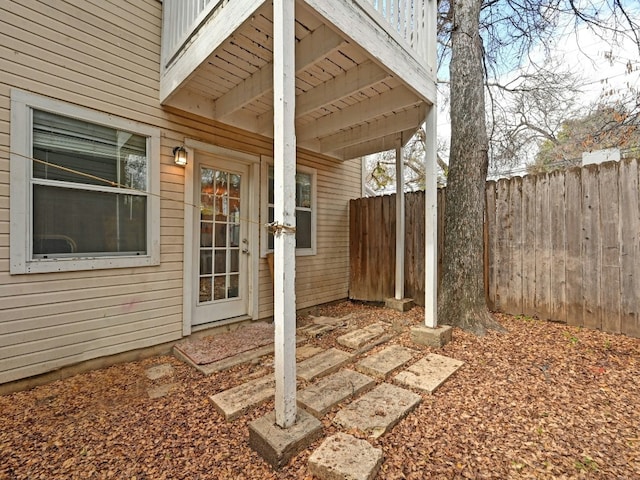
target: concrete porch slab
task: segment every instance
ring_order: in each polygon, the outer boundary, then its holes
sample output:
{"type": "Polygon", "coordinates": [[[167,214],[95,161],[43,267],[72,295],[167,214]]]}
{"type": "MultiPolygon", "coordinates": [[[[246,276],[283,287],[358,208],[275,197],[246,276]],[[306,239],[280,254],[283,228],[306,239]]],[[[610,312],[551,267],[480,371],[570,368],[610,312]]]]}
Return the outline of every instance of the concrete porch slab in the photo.
{"type": "Polygon", "coordinates": [[[227,421],[233,420],[250,408],[259,404],[273,397],[275,393],[275,379],[273,375],[264,377],[253,380],[211,396],[209,398],[216,410],[224,416],[227,421]]]}
{"type": "Polygon", "coordinates": [[[356,364],[356,369],[365,374],[383,378],[391,372],[409,362],[418,352],[414,350],[398,345],[393,345],[384,349],[377,353],[365,358],[356,364]]]}
{"type": "Polygon", "coordinates": [[[365,441],[344,433],[339,433],[326,439],[311,455],[308,462],[309,469],[312,475],[322,480],[371,480],[375,478],[382,463],[383,457],[382,450],[374,447],[365,441]]]}
{"type": "Polygon", "coordinates": [[[338,425],[347,429],[354,428],[374,438],[379,437],[388,431],[420,403],[421,397],[417,394],[405,389],[387,383],[383,383],[338,412],[334,418],[333,422],[338,425]]]}
{"type": "Polygon", "coordinates": [[[322,379],[315,384],[299,392],[298,393],[297,401],[300,406],[318,418],[322,418],[331,408],[347,399],[355,396],[371,388],[375,385],[375,379],[349,369],[344,369],[322,379]]]}
{"type": "Polygon", "coordinates": [[[297,377],[307,381],[311,381],[315,378],[333,373],[352,360],[353,355],[334,348],[332,348],[307,359],[297,364],[297,377]]]}
{"type": "Polygon", "coordinates": [[[337,338],[337,342],[341,345],[351,349],[358,349],[368,342],[381,335],[384,333],[388,325],[380,322],[378,322],[359,329],[358,329],[343,335],[337,338]]]}
{"type": "Polygon", "coordinates": [[[421,390],[430,393],[432,393],[465,363],[462,361],[435,354],[429,354],[423,359],[410,366],[404,371],[394,377],[394,381],[400,384],[421,390]]]}
{"type": "Polygon", "coordinates": [[[284,429],[275,424],[275,411],[253,421],[249,425],[249,445],[266,460],[269,464],[278,469],[287,463],[293,456],[319,438],[322,434],[322,423],[310,414],[301,409],[298,410],[295,424],[288,428],[284,429]]]}

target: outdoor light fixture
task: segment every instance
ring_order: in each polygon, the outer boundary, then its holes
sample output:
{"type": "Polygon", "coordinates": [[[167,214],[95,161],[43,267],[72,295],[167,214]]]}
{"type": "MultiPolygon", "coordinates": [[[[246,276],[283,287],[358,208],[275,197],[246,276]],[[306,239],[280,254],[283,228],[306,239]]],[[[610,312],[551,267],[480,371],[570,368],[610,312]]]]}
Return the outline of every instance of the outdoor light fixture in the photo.
{"type": "Polygon", "coordinates": [[[174,163],[177,165],[181,166],[185,166],[187,163],[187,152],[184,146],[176,146],[178,147],[174,147],[173,151],[174,157],[174,163]]]}

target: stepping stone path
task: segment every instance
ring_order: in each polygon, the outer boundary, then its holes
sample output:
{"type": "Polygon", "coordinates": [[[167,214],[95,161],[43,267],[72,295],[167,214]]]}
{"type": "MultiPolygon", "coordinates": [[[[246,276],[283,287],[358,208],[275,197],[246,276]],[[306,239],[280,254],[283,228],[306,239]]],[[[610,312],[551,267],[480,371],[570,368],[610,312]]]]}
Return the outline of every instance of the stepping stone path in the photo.
{"type": "Polygon", "coordinates": [[[223,415],[227,421],[235,419],[250,408],[259,404],[273,397],[275,393],[275,379],[273,375],[256,379],[227,390],[209,397],[216,410],[223,415]]]}
{"type": "Polygon", "coordinates": [[[440,385],[464,364],[462,361],[435,354],[429,354],[423,359],[419,361],[394,377],[395,382],[407,386],[421,390],[432,394],[440,385]]]}
{"type": "Polygon", "coordinates": [[[408,348],[397,345],[392,345],[360,361],[356,366],[359,371],[365,374],[383,378],[391,372],[409,362],[418,352],[408,348]]]}
{"type": "Polygon", "coordinates": [[[331,375],[322,379],[315,384],[299,392],[297,399],[298,404],[318,418],[322,418],[332,407],[371,388],[375,385],[375,379],[349,369],[345,369],[331,375]]]}
{"type": "Polygon", "coordinates": [[[324,479],[370,480],[375,477],[382,463],[383,457],[381,449],[372,447],[367,441],[358,439],[345,433],[339,433],[326,439],[321,445],[309,458],[309,471],[315,476],[324,479]]]}
{"type": "MultiPolygon", "coordinates": [[[[297,348],[297,376],[299,380],[313,383],[297,393],[299,407],[297,423],[288,429],[275,428],[275,412],[252,422],[249,426],[249,441],[252,447],[277,468],[287,462],[296,451],[307,446],[322,435],[322,418],[333,408],[344,402],[355,399],[337,412],[333,419],[334,424],[347,430],[357,430],[373,438],[381,437],[413,410],[423,400],[420,395],[396,385],[381,382],[377,387],[375,378],[384,379],[392,372],[403,367],[422,352],[398,345],[391,345],[372,355],[362,358],[365,352],[377,345],[387,343],[394,335],[386,334],[389,324],[378,322],[345,334],[336,339],[339,344],[353,351],[349,353],[335,348],[324,350],[311,344],[297,348]],[[355,366],[359,372],[343,367],[361,357],[355,366]]],[[[326,439],[309,458],[309,471],[321,480],[371,480],[376,476],[383,460],[382,450],[375,448],[368,442],[341,432],[326,439]]],[[[211,396],[213,407],[228,420],[233,420],[249,409],[273,397],[275,393],[275,381],[273,373],[211,396]]],[[[394,383],[431,393],[461,366],[464,362],[435,354],[429,354],[393,377],[394,383]]],[[[298,333],[312,337],[348,324],[347,316],[340,319],[325,317],[314,317],[313,324],[298,329],[298,333]]],[[[223,360],[224,366],[252,361],[273,351],[273,346],[266,346],[223,360]]],[[[165,378],[174,374],[169,364],[150,368],[145,372],[148,378],[165,378]]],[[[171,390],[174,384],[168,384],[165,388],[171,390]]],[[[208,365],[199,365],[202,372],[208,365]]],[[[220,369],[221,365],[214,365],[216,370],[220,369]]]]}
{"type": "Polygon", "coordinates": [[[363,328],[352,331],[337,338],[338,343],[343,346],[354,350],[360,348],[368,342],[383,334],[385,331],[388,325],[383,323],[378,322],[367,326],[363,328]]]}
{"type": "Polygon", "coordinates": [[[422,398],[417,394],[399,387],[387,383],[383,383],[378,386],[338,412],[334,418],[333,423],[347,429],[356,429],[374,438],[378,438],[393,427],[421,402],[422,398]]]}
{"type": "Polygon", "coordinates": [[[338,370],[353,359],[353,355],[334,348],[332,348],[298,363],[297,368],[297,377],[307,381],[311,381],[317,377],[326,375],[334,372],[338,370]]]}

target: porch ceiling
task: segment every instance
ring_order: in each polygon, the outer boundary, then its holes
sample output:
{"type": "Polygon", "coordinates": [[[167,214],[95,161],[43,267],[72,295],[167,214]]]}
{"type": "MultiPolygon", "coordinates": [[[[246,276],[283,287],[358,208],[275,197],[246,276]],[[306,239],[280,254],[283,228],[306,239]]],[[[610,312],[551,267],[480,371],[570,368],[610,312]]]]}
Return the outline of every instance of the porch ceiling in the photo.
{"type": "MultiPolygon", "coordinates": [[[[404,144],[424,121],[428,103],[399,77],[390,73],[363,48],[350,40],[305,3],[297,2],[296,8],[296,134],[298,146],[344,160],[371,153],[394,148],[399,140],[404,144]]],[[[208,56],[181,85],[169,94],[163,104],[184,110],[269,137],[273,136],[273,30],[271,2],[265,2],[208,56]]]]}

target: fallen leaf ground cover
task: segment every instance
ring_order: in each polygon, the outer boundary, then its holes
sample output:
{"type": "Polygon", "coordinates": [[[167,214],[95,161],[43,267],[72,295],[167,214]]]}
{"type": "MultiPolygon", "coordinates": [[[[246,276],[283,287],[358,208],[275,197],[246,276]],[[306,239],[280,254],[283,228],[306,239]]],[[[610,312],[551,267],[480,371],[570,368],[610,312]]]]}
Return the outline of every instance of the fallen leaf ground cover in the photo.
{"type": "MultiPolygon", "coordinates": [[[[423,395],[423,403],[389,433],[370,443],[384,451],[384,461],[378,479],[466,478],[559,478],[640,479],[640,340],[522,317],[496,315],[508,332],[478,338],[456,329],[451,343],[437,352],[464,361],[465,365],[433,395],[423,395]]],[[[0,479],[114,478],[152,479],[311,479],[306,462],[320,440],[299,454],[282,470],[275,472],[248,445],[248,422],[274,409],[271,401],[228,423],[210,405],[208,396],[273,371],[272,356],[207,377],[169,356],[127,363],[75,376],[26,391],[0,397],[0,479]],[[170,362],[174,369],[172,376],[159,381],[171,383],[168,396],[151,400],[147,391],[154,383],[145,376],[146,368],[170,362]]],[[[417,307],[404,315],[373,306],[345,302],[316,309],[312,314],[340,317],[350,313],[359,325],[385,320],[399,335],[385,344],[398,343],[425,353],[436,350],[415,345],[410,340],[408,327],[422,323],[423,310],[417,307]]],[[[336,347],[335,338],[345,331],[338,329],[310,342],[322,347],[336,347]]],[[[338,406],[322,419],[326,436],[339,431],[331,422],[338,406]]]]}

